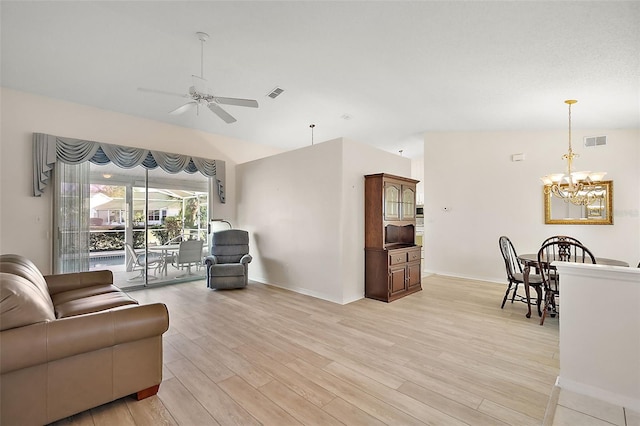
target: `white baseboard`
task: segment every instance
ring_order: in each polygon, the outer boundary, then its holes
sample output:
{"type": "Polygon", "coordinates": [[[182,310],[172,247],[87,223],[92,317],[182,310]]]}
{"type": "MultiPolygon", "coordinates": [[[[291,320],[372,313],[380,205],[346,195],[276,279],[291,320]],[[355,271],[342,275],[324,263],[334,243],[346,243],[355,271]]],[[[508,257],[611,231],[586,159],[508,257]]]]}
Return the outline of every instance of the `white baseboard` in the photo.
{"type": "Polygon", "coordinates": [[[620,394],[586,384],[558,377],[558,385],[563,389],[591,397],[622,407],[638,412],[640,412],[640,399],[620,394]]]}
{"type": "Polygon", "coordinates": [[[258,282],[262,284],[271,286],[295,292],[301,294],[311,296],[316,298],[343,305],[347,304],[360,299],[364,297],[356,298],[352,300],[342,301],[344,300],[335,300],[327,295],[323,293],[315,292],[305,288],[295,287],[291,287],[278,284],[268,280],[254,277],[250,277],[250,281],[258,282]]]}
{"type": "Polygon", "coordinates": [[[557,377],[548,401],[543,421],[542,426],[552,426],[555,416],[555,414],[559,399],[561,389],[558,384],[558,377],[557,377]]]}
{"type": "Polygon", "coordinates": [[[456,278],[466,279],[486,282],[494,284],[505,285],[507,285],[506,273],[504,277],[496,278],[480,277],[467,275],[463,275],[452,272],[444,271],[423,270],[423,277],[434,275],[446,276],[456,278]]]}

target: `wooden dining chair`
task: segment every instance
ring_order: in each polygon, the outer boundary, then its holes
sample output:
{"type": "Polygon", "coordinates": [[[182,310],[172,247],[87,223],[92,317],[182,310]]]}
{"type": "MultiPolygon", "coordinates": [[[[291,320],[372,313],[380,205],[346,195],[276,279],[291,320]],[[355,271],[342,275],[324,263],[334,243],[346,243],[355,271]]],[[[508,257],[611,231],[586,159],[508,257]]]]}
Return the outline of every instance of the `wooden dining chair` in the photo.
{"type": "Polygon", "coordinates": [[[558,312],[558,306],[555,299],[560,296],[559,285],[560,277],[555,268],[551,263],[557,261],[584,263],[596,264],[596,259],[589,249],[579,243],[569,240],[555,240],[542,245],[538,252],[538,259],[539,271],[543,282],[545,303],[541,318],[540,325],[544,324],[545,318],[548,312],[553,318],[558,312]]]}
{"type": "Polygon", "coordinates": [[[557,235],[549,237],[542,242],[541,246],[543,246],[548,243],[558,241],[571,241],[579,244],[583,244],[579,240],[575,238],[570,236],[560,235],[557,235]]]}
{"type": "MultiPolygon", "coordinates": [[[[502,235],[499,239],[499,246],[505,265],[508,282],[508,287],[506,291],[500,308],[503,309],[506,302],[513,287],[513,292],[511,298],[512,304],[517,296],[520,301],[527,302],[526,297],[517,294],[518,284],[524,284],[524,276],[522,267],[515,249],[509,238],[502,235]]],[[[543,314],[541,312],[542,290],[542,279],[540,275],[530,273],[529,278],[529,285],[535,289],[537,294],[537,304],[539,316],[543,314]]]]}
{"type": "MultiPolygon", "coordinates": [[[[576,238],[570,236],[564,235],[555,235],[550,237],[549,237],[542,242],[541,246],[543,246],[548,243],[558,241],[569,241],[574,242],[579,244],[583,243],[576,238]]],[[[555,270],[553,270],[549,273],[554,274],[555,274],[555,270]]]]}

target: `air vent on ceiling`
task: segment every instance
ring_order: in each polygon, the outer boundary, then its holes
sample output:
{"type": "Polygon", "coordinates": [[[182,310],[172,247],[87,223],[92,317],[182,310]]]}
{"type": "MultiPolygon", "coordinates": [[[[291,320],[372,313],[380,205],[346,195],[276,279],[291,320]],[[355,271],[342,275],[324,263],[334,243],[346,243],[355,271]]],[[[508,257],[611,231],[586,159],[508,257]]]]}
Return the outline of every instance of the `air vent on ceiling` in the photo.
{"type": "Polygon", "coordinates": [[[593,137],[585,137],[584,140],[584,144],[586,148],[591,147],[602,146],[606,145],[607,141],[607,137],[605,136],[595,136],[593,137]]]}
{"type": "Polygon", "coordinates": [[[281,94],[284,90],[284,89],[277,87],[276,87],[270,93],[269,92],[267,96],[273,99],[274,99],[281,94]]]}

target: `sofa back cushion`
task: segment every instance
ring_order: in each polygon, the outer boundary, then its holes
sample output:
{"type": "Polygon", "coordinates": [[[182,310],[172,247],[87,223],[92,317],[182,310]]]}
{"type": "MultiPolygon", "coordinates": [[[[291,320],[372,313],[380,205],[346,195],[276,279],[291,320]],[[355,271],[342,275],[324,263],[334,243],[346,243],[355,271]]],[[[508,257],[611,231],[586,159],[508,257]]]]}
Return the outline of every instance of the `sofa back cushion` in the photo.
{"type": "Polygon", "coordinates": [[[0,331],[28,325],[36,323],[55,320],[55,316],[53,308],[51,305],[51,300],[44,298],[39,290],[28,280],[21,276],[4,272],[0,272],[0,331]]]}
{"type": "Polygon", "coordinates": [[[15,254],[4,254],[0,256],[0,272],[8,273],[20,276],[27,280],[38,292],[47,303],[53,312],[54,308],[45,279],[33,262],[23,256],[15,254]]]}

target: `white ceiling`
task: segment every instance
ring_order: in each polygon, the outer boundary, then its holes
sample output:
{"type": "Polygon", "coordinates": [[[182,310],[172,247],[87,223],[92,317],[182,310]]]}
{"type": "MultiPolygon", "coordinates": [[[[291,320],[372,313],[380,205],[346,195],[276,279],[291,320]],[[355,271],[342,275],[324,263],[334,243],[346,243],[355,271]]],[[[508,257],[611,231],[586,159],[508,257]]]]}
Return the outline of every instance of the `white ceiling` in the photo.
{"type": "Polygon", "coordinates": [[[310,144],[312,122],[315,142],[344,137],[412,157],[422,154],[422,134],[427,131],[466,131],[558,129],[567,126],[565,98],[579,99],[573,110],[574,128],[639,128],[640,124],[640,2],[522,2],[467,1],[463,2],[242,1],[229,2],[209,1],[17,2],[1,1],[1,86],[292,150],[310,144]],[[195,34],[199,30],[212,36],[204,47],[204,73],[216,95],[258,99],[259,109],[230,106],[224,108],[239,120],[228,125],[207,110],[170,117],[167,113],[183,103],[184,99],[138,91],[139,86],[186,94],[193,74],[200,74],[200,43],[195,34]],[[265,97],[276,85],[286,91],[276,99],[265,97]]]}

